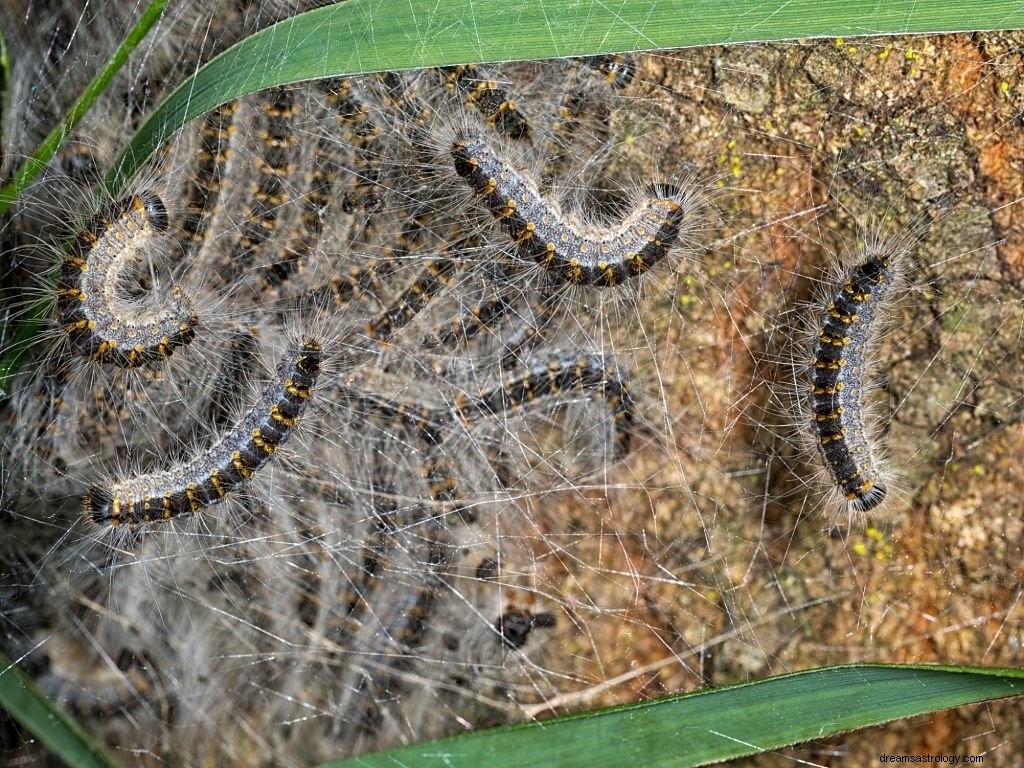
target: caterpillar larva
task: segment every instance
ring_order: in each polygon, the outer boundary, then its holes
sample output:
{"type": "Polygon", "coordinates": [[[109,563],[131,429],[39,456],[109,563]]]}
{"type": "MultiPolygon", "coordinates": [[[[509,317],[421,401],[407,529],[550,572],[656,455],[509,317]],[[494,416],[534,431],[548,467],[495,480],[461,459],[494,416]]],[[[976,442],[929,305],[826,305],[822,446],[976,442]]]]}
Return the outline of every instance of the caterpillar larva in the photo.
{"type": "Polygon", "coordinates": [[[204,508],[222,500],[233,490],[252,478],[287,440],[299,423],[311,396],[322,362],[322,348],[317,341],[306,339],[279,368],[277,381],[262,392],[255,406],[248,411],[238,423],[209,448],[194,458],[170,470],[115,481],[106,485],[96,484],[90,488],[84,503],[84,516],[93,523],[112,527],[137,525],[171,519],[183,514],[196,514],[204,508]]]}
{"type": "Polygon", "coordinates": [[[119,201],[97,217],[79,234],[63,262],[57,288],[57,305],[61,324],[76,349],[95,360],[123,367],[137,367],[153,361],[169,357],[177,347],[189,343],[194,337],[198,318],[189,301],[177,288],[172,290],[169,302],[156,312],[132,306],[121,294],[120,282],[125,270],[139,261],[140,254],[156,236],[169,228],[167,209],[154,192],[145,191],[119,201]]]}
{"type": "Polygon", "coordinates": [[[185,242],[186,255],[190,256],[199,251],[205,239],[207,230],[217,208],[224,181],[225,168],[231,155],[230,140],[236,129],[234,122],[238,109],[238,102],[229,102],[214,109],[203,118],[200,130],[200,142],[195,154],[195,169],[189,177],[185,192],[184,216],[180,224],[180,230],[185,242]]]}
{"type": "Polygon", "coordinates": [[[453,282],[452,273],[458,268],[458,262],[443,255],[439,258],[427,260],[422,271],[401,295],[380,315],[370,320],[367,326],[367,335],[378,342],[386,342],[400,329],[413,320],[422,308],[438,293],[453,282]]]}
{"type": "Polygon", "coordinates": [[[480,418],[506,414],[546,397],[557,397],[568,393],[597,391],[603,395],[611,415],[615,456],[620,458],[628,453],[633,436],[634,406],[625,377],[619,370],[606,359],[595,355],[571,355],[555,358],[544,364],[520,372],[510,371],[501,384],[475,398],[461,397],[455,401],[455,410],[464,422],[470,423],[480,418]]]}
{"type": "Polygon", "coordinates": [[[532,132],[529,121],[507,90],[499,85],[497,81],[486,76],[475,65],[463,65],[442,70],[450,88],[458,91],[465,95],[467,105],[473,105],[487,121],[498,133],[512,139],[521,140],[529,138],[532,132]]]}
{"type": "Polygon", "coordinates": [[[555,398],[571,394],[596,392],[602,395],[611,414],[611,423],[614,430],[614,453],[618,458],[627,454],[631,443],[635,409],[624,374],[606,359],[595,354],[557,356],[543,364],[507,371],[501,382],[475,396],[463,392],[455,398],[451,410],[405,399],[397,400],[349,389],[341,390],[339,401],[358,414],[388,428],[405,426],[427,445],[439,445],[446,439],[445,426],[453,423],[453,414],[465,427],[471,427],[480,420],[509,415],[545,398],[555,398]]]}
{"type": "Polygon", "coordinates": [[[835,486],[855,511],[869,511],[880,505],[889,490],[882,478],[877,452],[872,448],[865,416],[865,390],[869,388],[866,351],[872,343],[879,323],[883,303],[894,285],[893,256],[877,251],[869,251],[867,258],[848,271],[825,311],[811,359],[811,405],[812,426],[827,470],[835,486]]]}
{"type": "Polygon", "coordinates": [[[288,88],[274,88],[265,92],[259,102],[255,130],[260,148],[260,157],[255,166],[256,174],[250,185],[251,200],[245,218],[238,230],[238,240],[222,264],[218,265],[219,278],[226,283],[236,280],[248,270],[258,265],[262,267],[274,244],[274,239],[286,223],[281,220],[292,211],[293,180],[301,140],[296,133],[295,123],[301,111],[294,92],[288,88]]]}
{"type": "Polygon", "coordinates": [[[611,228],[589,228],[571,220],[554,204],[541,195],[535,183],[500,157],[477,130],[458,131],[450,149],[456,171],[482,199],[483,203],[502,224],[523,256],[533,260],[560,280],[572,284],[612,287],[644,273],[665,258],[679,236],[692,205],[685,191],[672,185],[652,185],[647,195],[621,223],[611,228]]]}

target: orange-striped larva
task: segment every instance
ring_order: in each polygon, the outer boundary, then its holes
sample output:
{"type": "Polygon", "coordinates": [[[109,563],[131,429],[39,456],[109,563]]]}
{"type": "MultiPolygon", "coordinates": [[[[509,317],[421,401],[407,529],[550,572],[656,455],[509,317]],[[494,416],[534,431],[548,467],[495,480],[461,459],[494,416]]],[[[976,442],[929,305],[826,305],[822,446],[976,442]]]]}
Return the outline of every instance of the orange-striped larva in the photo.
{"type": "Polygon", "coordinates": [[[291,177],[295,171],[299,141],[294,124],[299,111],[294,90],[282,87],[268,90],[260,100],[256,133],[261,145],[261,156],[256,166],[257,175],[251,186],[252,199],[244,221],[240,226],[237,246],[224,264],[219,265],[220,278],[228,283],[263,259],[280,227],[280,218],[289,211],[293,195],[291,177]]]}
{"type": "Polygon", "coordinates": [[[425,445],[439,445],[447,439],[445,428],[453,423],[453,416],[467,428],[483,419],[509,415],[545,398],[581,393],[597,392],[602,394],[611,413],[615,456],[621,457],[628,453],[631,442],[635,409],[624,374],[606,359],[596,354],[561,355],[541,365],[509,371],[502,382],[476,396],[462,394],[455,399],[451,410],[408,400],[393,399],[343,388],[339,393],[339,401],[358,414],[388,428],[404,427],[416,434],[425,445]]]}
{"type": "Polygon", "coordinates": [[[871,447],[864,412],[865,390],[870,386],[867,380],[866,351],[873,340],[887,292],[894,286],[892,256],[877,250],[870,250],[866,259],[847,272],[825,311],[812,355],[810,368],[811,388],[810,406],[813,430],[827,470],[835,486],[855,511],[869,511],[881,504],[889,490],[882,479],[877,452],[871,447]]]}
{"type": "Polygon", "coordinates": [[[236,128],[233,121],[238,110],[238,102],[228,102],[209,112],[202,120],[200,131],[200,143],[195,154],[195,170],[190,176],[185,191],[184,215],[179,228],[185,241],[185,255],[189,256],[199,251],[205,239],[206,232],[217,205],[224,182],[223,177],[230,154],[230,139],[236,128]]]}
{"type": "Polygon", "coordinates": [[[436,353],[464,348],[479,354],[482,346],[493,340],[498,346],[498,361],[501,368],[507,370],[517,367],[525,356],[544,339],[545,331],[557,312],[558,299],[547,290],[540,290],[525,296],[513,286],[504,286],[491,289],[473,303],[464,305],[460,312],[435,325],[422,339],[422,346],[436,353]]]}
{"type": "Polygon", "coordinates": [[[529,121],[507,90],[495,80],[484,75],[479,68],[473,65],[460,65],[442,70],[449,87],[465,95],[467,105],[474,106],[493,128],[500,134],[512,139],[520,140],[529,138],[532,132],[529,121]]]}
{"type": "Polygon", "coordinates": [[[633,436],[632,429],[635,416],[634,406],[624,374],[606,359],[598,355],[584,354],[557,357],[542,365],[529,368],[521,372],[513,371],[501,384],[475,398],[462,397],[456,400],[455,409],[464,422],[471,423],[479,418],[506,414],[546,397],[555,397],[574,392],[601,392],[610,411],[614,436],[614,455],[619,458],[628,453],[633,436]]]}
{"type": "Polygon", "coordinates": [[[571,284],[613,287],[644,273],[665,257],[678,238],[692,206],[685,191],[670,185],[652,185],[648,194],[620,224],[612,228],[594,228],[590,231],[583,225],[570,221],[558,206],[541,195],[535,183],[500,157],[477,130],[458,131],[450,149],[456,171],[481,198],[485,206],[501,222],[522,255],[535,261],[557,279],[571,284]]]}
{"type": "Polygon", "coordinates": [[[613,54],[580,58],[575,60],[579,66],[560,97],[551,131],[544,148],[543,179],[550,179],[565,171],[571,158],[580,151],[573,146],[588,119],[588,113],[599,118],[594,127],[602,138],[606,138],[609,88],[613,92],[623,90],[632,82],[636,69],[635,61],[629,55],[613,54]],[[598,80],[602,81],[601,89],[605,92],[595,98],[594,90],[598,80]]]}
{"type": "Polygon", "coordinates": [[[495,291],[478,302],[468,307],[461,313],[452,317],[435,327],[431,334],[424,338],[423,344],[427,347],[449,347],[468,342],[479,333],[496,323],[514,309],[510,293],[506,291],[500,292],[495,291]]]}
{"type": "Polygon", "coordinates": [[[427,260],[421,273],[398,298],[380,315],[370,320],[367,326],[367,336],[380,342],[387,342],[395,332],[413,320],[423,307],[438,293],[452,283],[452,274],[459,264],[453,259],[443,256],[439,258],[427,260]]]}
{"type": "Polygon", "coordinates": [[[198,318],[189,300],[175,287],[165,306],[157,312],[133,306],[121,293],[120,281],[125,270],[139,261],[139,256],[156,235],[169,229],[168,215],[163,203],[154,192],[145,191],[114,203],[111,208],[98,216],[79,234],[63,262],[57,288],[57,303],[61,325],[78,351],[97,361],[124,367],[136,367],[170,356],[178,346],[188,344],[194,337],[198,318]]]}
{"type": "Polygon", "coordinates": [[[318,342],[306,339],[279,368],[277,381],[261,393],[257,403],[225,434],[209,448],[194,458],[173,469],[91,486],[84,502],[84,512],[87,519],[96,524],[114,527],[139,525],[171,519],[183,514],[196,514],[206,507],[221,501],[233,490],[251,479],[271,458],[297,427],[305,410],[321,367],[322,349],[318,342]]]}

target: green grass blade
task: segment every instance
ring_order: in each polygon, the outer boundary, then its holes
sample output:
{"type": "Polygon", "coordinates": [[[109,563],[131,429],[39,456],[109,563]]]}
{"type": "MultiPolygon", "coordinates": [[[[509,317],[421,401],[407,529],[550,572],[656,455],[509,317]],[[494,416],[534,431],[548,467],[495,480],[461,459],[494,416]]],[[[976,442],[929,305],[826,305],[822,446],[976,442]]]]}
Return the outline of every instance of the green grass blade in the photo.
{"type": "Polygon", "coordinates": [[[4,655],[0,652],[0,706],[44,743],[50,751],[74,768],[116,768],[116,764],[104,752],[72,719],[61,711],[4,655]]]}
{"type": "Polygon", "coordinates": [[[939,666],[852,665],[806,671],[712,691],[669,698],[560,719],[475,733],[333,763],[322,768],[393,768],[397,766],[452,768],[505,768],[550,765],[562,768],[616,768],[625,764],[650,768],[696,766],[718,762],[950,707],[1024,694],[1024,670],[939,666]]]}
{"type": "Polygon", "coordinates": [[[12,180],[0,190],[0,216],[17,198],[33,181],[53,156],[64,139],[74,128],[96,100],[103,92],[137,46],[161,16],[168,0],[151,0],[150,4],[102,70],[89,84],[61,122],[53,129],[33,155],[26,160],[16,172],[12,180]]]}
{"type": "Polygon", "coordinates": [[[285,20],[255,34],[217,56],[167,98],[141,128],[115,166],[108,183],[115,194],[140,169],[159,145],[187,122],[219,104],[268,87],[324,77],[473,62],[541,58],[801,37],[1024,28],[1024,6],[1016,0],[965,3],[931,0],[877,3],[873,0],[791,0],[781,3],[742,0],[726,3],[716,0],[508,0],[502,2],[414,0],[350,0],[341,4],[317,9],[285,20]]]}

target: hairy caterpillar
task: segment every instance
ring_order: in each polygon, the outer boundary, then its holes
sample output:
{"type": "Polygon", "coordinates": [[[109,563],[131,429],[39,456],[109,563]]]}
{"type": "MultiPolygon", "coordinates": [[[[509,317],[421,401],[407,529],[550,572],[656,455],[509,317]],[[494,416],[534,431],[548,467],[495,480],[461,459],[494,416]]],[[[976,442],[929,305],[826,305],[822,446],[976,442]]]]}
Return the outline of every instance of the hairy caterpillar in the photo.
{"type": "Polygon", "coordinates": [[[685,190],[669,185],[654,185],[631,213],[617,226],[590,232],[585,225],[569,220],[558,206],[545,199],[531,180],[499,157],[478,131],[466,130],[458,132],[450,148],[455,170],[466,181],[512,238],[520,253],[535,261],[557,279],[572,284],[613,287],[640,275],[665,258],[682,231],[687,216],[691,214],[692,203],[685,190]]]}
{"type": "Polygon", "coordinates": [[[924,247],[928,232],[945,219],[941,213],[936,220],[922,218],[889,236],[870,229],[862,236],[863,243],[852,257],[844,258],[821,288],[819,295],[809,312],[804,332],[807,345],[794,372],[801,381],[798,390],[807,441],[813,443],[840,507],[852,515],[877,510],[892,494],[895,474],[877,436],[885,427],[878,415],[878,358],[882,337],[893,328],[893,317],[901,310],[900,297],[908,291],[906,275],[911,256],[924,247]]]}
{"type": "Polygon", "coordinates": [[[84,514],[92,523],[114,527],[125,525],[130,526],[169,520],[182,514],[196,514],[206,507],[221,501],[233,490],[252,478],[287,440],[301,420],[321,367],[322,349],[318,342],[307,338],[278,369],[278,381],[261,393],[258,401],[240,421],[209,448],[194,458],[171,470],[115,481],[107,485],[92,485],[84,502],[84,514]]]}
{"type": "Polygon", "coordinates": [[[622,457],[628,453],[631,440],[635,406],[624,375],[609,361],[598,356],[570,354],[556,357],[543,364],[507,371],[499,384],[474,396],[467,393],[458,393],[450,408],[435,406],[409,400],[396,400],[345,389],[340,396],[354,412],[385,426],[405,426],[427,445],[439,445],[446,439],[444,427],[460,422],[467,428],[484,419],[504,418],[543,399],[555,399],[572,394],[595,392],[602,395],[610,412],[615,455],[622,457]]]}
{"type": "Polygon", "coordinates": [[[870,443],[864,412],[864,393],[869,386],[866,353],[880,322],[885,300],[894,285],[892,257],[879,248],[868,252],[865,259],[846,274],[825,312],[811,360],[811,402],[812,424],[825,465],[836,487],[857,511],[869,511],[881,504],[888,490],[882,477],[878,458],[870,443]]]}
{"type": "Polygon", "coordinates": [[[57,289],[57,305],[61,324],[76,350],[98,361],[125,367],[137,367],[153,361],[169,357],[177,347],[189,343],[194,337],[198,318],[187,298],[175,287],[167,305],[155,313],[130,305],[122,295],[121,281],[125,270],[139,261],[139,255],[159,233],[165,232],[169,227],[167,211],[159,197],[151,192],[146,191],[115,203],[111,208],[98,216],[78,236],[63,262],[57,289]]]}

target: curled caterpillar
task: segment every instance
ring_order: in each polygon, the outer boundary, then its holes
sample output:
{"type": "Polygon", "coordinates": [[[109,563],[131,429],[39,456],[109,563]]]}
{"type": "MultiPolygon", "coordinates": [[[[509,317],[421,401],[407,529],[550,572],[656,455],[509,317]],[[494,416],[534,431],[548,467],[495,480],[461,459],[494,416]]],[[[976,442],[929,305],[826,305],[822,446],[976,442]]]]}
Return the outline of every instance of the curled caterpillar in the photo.
{"type": "Polygon", "coordinates": [[[279,368],[277,381],[262,392],[256,404],[225,434],[208,449],[178,467],[169,470],[91,486],[84,502],[84,515],[93,523],[112,527],[138,525],[168,520],[186,513],[194,514],[224,499],[228,493],[250,480],[270,459],[298,426],[310,398],[322,364],[322,348],[317,341],[305,340],[279,368]]]}
{"type": "Polygon", "coordinates": [[[155,313],[132,306],[121,296],[119,284],[124,270],[139,261],[139,255],[157,234],[167,231],[169,227],[167,209],[155,193],[146,191],[119,201],[97,217],[79,234],[63,262],[57,288],[57,305],[61,325],[77,351],[99,362],[132,368],[171,356],[177,347],[190,343],[194,337],[198,318],[188,299],[175,287],[167,305],[155,313]]]}
{"type": "Polygon", "coordinates": [[[644,273],[664,258],[679,237],[689,211],[687,197],[682,190],[670,185],[652,185],[647,197],[616,227],[588,232],[585,227],[568,219],[558,206],[545,199],[533,182],[500,157],[476,130],[464,130],[457,134],[450,151],[457,174],[465,180],[507,231],[522,255],[533,260],[558,279],[571,284],[613,287],[644,273]]]}

